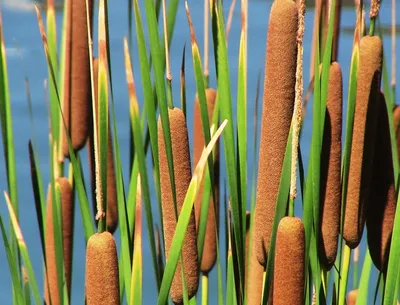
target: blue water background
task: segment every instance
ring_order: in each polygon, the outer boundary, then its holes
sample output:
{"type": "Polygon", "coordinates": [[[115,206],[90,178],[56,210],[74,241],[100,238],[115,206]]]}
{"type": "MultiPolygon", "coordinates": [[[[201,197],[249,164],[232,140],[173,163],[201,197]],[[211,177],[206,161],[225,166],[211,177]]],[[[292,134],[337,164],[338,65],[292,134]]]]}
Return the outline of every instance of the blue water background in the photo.
{"type": "MultiPolygon", "coordinates": [[[[36,138],[45,189],[49,183],[48,113],[47,97],[44,88],[44,82],[47,77],[47,67],[36,16],[31,2],[20,0],[0,0],[3,19],[3,27],[7,56],[17,170],[21,226],[34,268],[40,291],[43,291],[43,271],[42,254],[31,183],[28,150],[28,139],[36,138]],[[26,77],[29,81],[34,117],[34,128],[30,122],[25,84],[26,77]]],[[[128,35],[127,0],[110,1],[109,8],[110,41],[116,117],[125,184],[129,176],[129,134],[128,97],[125,74],[123,50],[123,37],[128,35]]],[[[253,124],[257,79],[259,72],[263,78],[264,68],[266,35],[271,1],[253,0],[249,2],[248,73],[248,161],[248,191],[253,183],[253,144],[254,133],[253,124]]],[[[180,105],[179,96],[179,80],[182,49],[186,42],[186,66],[187,118],[190,142],[192,141],[193,119],[193,101],[196,89],[191,58],[189,31],[183,1],[180,2],[171,50],[171,61],[173,93],[175,105],[180,105]]],[[[78,202],[76,206],[72,288],[72,304],[82,304],[84,293],[85,248],[83,236],[83,229],[78,202]]],[[[355,21],[355,12],[353,7],[344,7],[342,13],[339,58],[343,73],[344,119],[345,120],[348,89],[348,79],[353,37],[352,31],[355,21]]],[[[240,32],[240,1],[237,1],[230,35],[228,52],[229,56],[233,105],[235,114],[238,55],[240,32]]],[[[146,230],[144,230],[143,260],[143,290],[144,304],[156,304],[157,294],[151,259],[151,254],[146,230]]],[[[3,243],[0,241],[0,304],[11,304],[11,282],[3,243]]],[[[309,71],[314,8],[307,8],[304,43],[304,82],[306,91],[309,80],[309,71]]],[[[189,4],[201,52],[203,54],[203,2],[191,0],[189,4]]],[[[301,146],[306,170],[309,151],[311,128],[312,100],[305,121],[301,146]]],[[[134,45],[131,51],[138,97],[141,109],[143,109],[143,94],[141,83],[136,41],[134,37],[134,45]]],[[[391,6],[389,1],[382,2],[381,16],[382,24],[386,25],[390,23],[391,6]]],[[[216,268],[210,273],[210,304],[216,304],[216,268]]],[[[7,190],[6,176],[3,154],[0,154],[0,190],[7,190]]],[[[210,87],[216,87],[214,62],[212,52],[210,52],[210,87]]],[[[0,195],[0,212],[8,227],[8,213],[6,209],[4,197],[0,195]]],[[[377,272],[374,267],[370,283],[370,302],[371,304],[377,278],[377,272]]],[[[389,57],[391,45],[390,37],[385,35],[384,42],[385,54],[389,57]]],[[[87,154],[86,148],[81,154],[85,173],[88,173],[87,154]]],[[[158,219],[155,193],[152,185],[154,220],[158,219]]],[[[296,215],[301,216],[301,203],[298,199],[296,203],[296,215]]],[[[224,1],[224,15],[228,15],[230,1],[224,1]]],[[[57,24],[60,28],[62,18],[62,11],[57,11],[57,24]]],[[[224,234],[221,234],[221,250],[225,251],[224,234]]],[[[361,247],[361,253],[365,252],[365,235],[361,247]]],[[[349,288],[352,288],[352,271],[350,269],[349,288]]],[[[120,244],[119,231],[115,235],[118,245],[120,244]]],[[[222,181],[226,180],[226,172],[222,170],[222,181]]],[[[144,17],[144,4],[142,0],[140,6],[144,17]]],[[[96,44],[94,54],[98,54],[96,44]]],[[[362,266],[362,255],[359,270],[362,266]]],[[[220,213],[221,221],[224,213],[220,213]]],[[[223,263],[222,270],[226,269],[223,263]]]]}

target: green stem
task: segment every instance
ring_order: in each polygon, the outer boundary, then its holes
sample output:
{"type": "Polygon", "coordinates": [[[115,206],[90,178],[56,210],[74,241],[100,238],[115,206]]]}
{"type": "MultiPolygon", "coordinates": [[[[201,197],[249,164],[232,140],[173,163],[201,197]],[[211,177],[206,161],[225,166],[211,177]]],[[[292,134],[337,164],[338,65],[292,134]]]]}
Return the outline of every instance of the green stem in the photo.
{"type": "Polygon", "coordinates": [[[354,262],[354,266],[353,279],[353,289],[357,289],[358,287],[358,262],[354,262]]]}
{"type": "Polygon", "coordinates": [[[349,271],[351,252],[351,249],[349,248],[347,244],[344,247],[343,259],[342,266],[342,271],[340,283],[339,296],[339,305],[345,305],[347,288],[347,284],[349,271]]]}
{"type": "Polygon", "coordinates": [[[204,75],[204,84],[205,88],[209,88],[209,75],[204,75]]]}
{"type": "Polygon", "coordinates": [[[175,108],[174,107],[172,97],[172,84],[171,86],[172,80],[167,78],[168,89],[167,90],[167,99],[168,107],[171,109],[175,108]]]}
{"type": "Polygon", "coordinates": [[[374,36],[375,28],[375,22],[376,18],[371,18],[370,22],[369,35],[370,36],[374,36]]]}
{"type": "Polygon", "coordinates": [[[294,216],[294,198],[291,197],[289,203],[289,208],[288,215],[292,217],[294,216]]]}
{"type": "Polygon", "coordinates": [[[208,303],[208,274],[203,274],[202,277],[202,305],[207,305],[208,303]]]}

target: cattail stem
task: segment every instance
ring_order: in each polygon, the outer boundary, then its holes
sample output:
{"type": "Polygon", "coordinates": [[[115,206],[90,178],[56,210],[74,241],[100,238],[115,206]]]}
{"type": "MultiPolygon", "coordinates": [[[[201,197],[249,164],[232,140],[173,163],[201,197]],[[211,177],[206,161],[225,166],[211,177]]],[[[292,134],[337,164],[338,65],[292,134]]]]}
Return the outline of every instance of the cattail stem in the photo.
{"type": "Polygon", "coordinates": [[[288,216],[294,216],[294,199],[295,197],[290,196],[289,207],[288,216]]]}
{"type": "Polygon", "coordinates": [[[347,284],[348,280],[349,269],[351,258],[351,251],[350,247],[346,244],[344,246],[342,260],[342,270],[341,277],[342,275],[339,285],[339,300],[338,304],[341,305],[345,305],[346,299],[347,284]]]}
{"type": "Polygon", "coordinates": [[[204,86],[208,87],[209,67],[209,16],[209,0],[204,0],[204,67],[203,71],[204,77],[206,81],[204,86]]]}
{"type": "MultiPolygon", "coordinates": [[[[298,157],[298,152],[299,140],[302,118],[302,107],[303,85],[303,41],[305,26],[304,27],[305,7],[305,0],[301,0],[300,3],[298,15],[297,47],[297,57],[296,74],[295,97],[294,111],[293,115],[292,124],[293,129],[292,142],[291,176],[290,197],[291,199],[289,207],[293,204],[294,206],[294,199],[297,195],[297,181],[296,176],[298,157]]],[[[290,214],[292,216],[294,215],[290,214]]]]}
{"type": "Polygon", "coordinates": [[[164,38],[166,66],[167,91],[167,100],[168,106],[171,110],[172,109],[174,108],[173,104],[172,93],[172,77],[170,63],[169,47],[168,42],[168,34],[167,21],[166,4],[166,0],[162,0],[163,21],[164,31],[164,38]]]}
{"type": "Polygon", "coordinates": [[[396,26],[396,0],[392,0],[392,8],[391,13],[392,13],[391,17],[392,19],[391,34],[392,44],[392,48],[391,52],[392,52],[391,56],[392,64],[392,78],[391,83],[393,91],[393,97],[395,97],[396,77],[396,26]]]}
{"type": "Polygon", "coordinates": [[[372,18],[370,21],[369,36],[374,36],[375,30],[375,18],[372,18]]]}
{"type": "Polygon", "coordinates": [[[203,273],[202,278],[202,305],[208,305],[208,291],[209,287],[208,282],[208,273],[203,273]]]}
{"type": "Polygon", "coordinates": [[[358,247],[354,249],[353,256],[353,289],[357,289],[358,287],[358,270],[359,252],[359,245],[358,247]]]}

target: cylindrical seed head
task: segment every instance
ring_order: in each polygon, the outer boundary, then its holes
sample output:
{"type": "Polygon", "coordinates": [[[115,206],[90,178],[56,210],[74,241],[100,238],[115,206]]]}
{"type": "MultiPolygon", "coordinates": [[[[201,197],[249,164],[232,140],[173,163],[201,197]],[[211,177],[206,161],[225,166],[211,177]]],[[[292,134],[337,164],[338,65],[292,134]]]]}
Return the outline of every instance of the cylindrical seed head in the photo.
{"type": "Polygon", "coordinates": [[[305,267],[305,236],[303,223],[299,218],[293,217],[285,217],[280,221],[277,232],[275,259],[274,281],[273,290],[273,304],[276,305],[286,304],[297,305],[304,305],[305,267]]]}
{"type": "MultiPolygon", "coordinates": [[[[182,111],[177,108],[172,109],[168,109],[171,136],[173,159],[173,164],[178,215],[182,207],[184,200],[191,178],[191,167],[190,160],[188,136],[185,117],[182,111]]],[[[165,244],[165,250],[167,261],[177,221],[176,217],[168,166],[166,150],[164,139],[161,117],[158,121],[158,138],[159,152],[160,182],[162,201],[163,220],[165,244]]],[[[190,298],[196,294],[199,280],[196,226],[195,217],[193,208],[182,248],[182,253],[187,291],[190,298]]],[[[181,304],[183,300],[181,269],[180,261],[177,266],[170,290],[171,298],[175,304],[181,304]]]]}
{"type": "Polygon", "coordinates": [[[106,304],[111,305],[120,305],[119,290],[118,259],[115,241],[111,233],[107,232],[102,233],[96,233],[89,238],[87,246],[86,261],[86,273],[85,286],[88,305],[106,304]]]}
{"type": "Polygon", "coordinates": [[[257,258],[263,266],[266,262],[266,255],[268,254],[277,196],[279,187],[284,155],[287,143],[293,112],[295,93],[295,80],[297,56],[297,45],[298,11],[295,2],[288,0],[275,0],[272,6],[269,23],[266,57],[263,104],[262,125],[260,137],[260,149],[256,207],[255,216],[255,242],[257,258]]]}
{"type": "MultiPolygon", "coordinates": [[[[107,229],[109,232],[114,233],[118,224],[118,207],[116,185],[113,150],[113,144],[111,128],[109,124],[108,131],[108,144],[107,167],[107,209],[106,213],[107,225],[107,229]]],[[[93,116],[93,113],[90,117],[90,128],[88,140],[88,156],[91,175],[92,197],[93,209],[97,212],[96,197],[95,166],[94,141],[93,116]]],[[[93,62],[94,87],[95,103],[95,109],[96,121],[98,118],[98,100],[97,96],[98,82],[98,59],[94,59],[93,62]]]]}
{"type": "Polygon", "coordinates": [[[346,301],[347,305],[355,305],[357,300],[358,289],[354,289],[356,290],[351,290],[348,294],[346,298],[346,301]]]}
{"type": "MultiPolygon", "coordinates": [[[[215,204],[211,194],[209,203],[208,216],[205,235],[202,260],[200,266],[200,270],[205,273],[208,273],[214,265],[216,260],[216,230],[218,230],[219,200],[219,150],[217,145],[214,161],[214,189],[216,201],[215,204]]],[[[201,118],[200,103],[197,95],[196,95],[194,107],[194,156],[193,164],[196,165],[200,159],[205,143],[201,118]]],[[[216,98],[216,91],[211,88],[207,88],[206,91],[207,104],[209,121],[211,125],[216,98]]],[[[204,176],[195,203],[196,228],[198,229],[201,213],[201,206],[203,198],[202,194],[204,186],[204,176]]]]}
{"type": "Polygon", "coordinates": [[[337,251],[340,219],[341,199],[341,146],[342,124],[342,74],[340,66],[337,62],[333,62],[330,67],[325,122],[321,162],[321,201],[322,205],[321,218],[321,231],[319,245],[320,258],[325,268],[329,271],[335,262],[337,251]]]}
{"type": "Polygon", "coordinates": [[[251,247],[250,260],[248,258],[249,253],[250,235],[250,216],[249,212],[246,216],[247,223],[246,242],[246,249],[245,262],[246,266],[245,273],[246,279],[245,286],[246,284],[247,304],[250,305],[260,305],[263,291],[263,279],[264,269],[262,265],[258,262],[255,251],[254,242],[251,243],[251,247]]]}
{"type": "Polygon", "coordinates": [[[393,114],[394,118],[394,129],[396,137],[397,149],[399,161],[400,163],[400,107],[397,105],[395,105],[393,114]]]}
{"type": "Polygon", "coordinates": [[[365,209],[366,201],[369,196],[371,184],[372,165],[373,161],[376,131],[376,126],[379,101],[379,93],[382,64],[382,43],[380,38],[376,36],[364,36],[360,42],[359,69],[358,73],[356,99],[353,129],[352,145],[350,154],[349,171],[344,224],[344,229],[343,236],[350,248],[356,248],[361,239],[365,222],[365,209]]]}
{"type": "MultiPolygon", "coordinates": [[[[68,179],[64,177],[60,177],[56,181],[60,188],[61,197],[62,223],[63,252],[65,276],[68,294],[70,294],[71,282],[72,254],[73,238],[74,209],[73,200],[74,202],[73,190],[68,179]]],[[[58,272],[62,271],[57,269],[56,253],[55,244],[52,195],[51,188],[49,188],[46,213],[46,242],[45,247],[47,271],[45,269],[45,303],[50,305],[50,296],[51,298],[51,304],[61,304],[58,288],[58,272]]]]}
{"type": "Polygon", "coordinates": [[[366,222],[368,242],[371,258],[375,265],[381,272],[385,272],[387,266],[387,262],[396,208],[396,200],[397,200],[395,187],[391,145],[390,130],[386,102],[383,94],[381,92],[379,115],[377,129],[371,186],[370,194],[368,198],[366,222]]]}
{"type": "MultiPolygon", "coordinates": [[[[91,102],[90,69],[86,4],[86,0],[73,0],[70,5],[71,9],[71,13],[68,17],[66,37],[66,68],[64,77],[66,81],[63,110],[65,120],[71,139],[73,150],[79,150],[85,145],[89,130],[91,102]]],[[[65,157],[69,158],[68,141],[64,132],[63,139],[63,153],[65,157]]],[[[89,16],[93,15],[92,14],[93,1],[89,1],[89,16]]]]}

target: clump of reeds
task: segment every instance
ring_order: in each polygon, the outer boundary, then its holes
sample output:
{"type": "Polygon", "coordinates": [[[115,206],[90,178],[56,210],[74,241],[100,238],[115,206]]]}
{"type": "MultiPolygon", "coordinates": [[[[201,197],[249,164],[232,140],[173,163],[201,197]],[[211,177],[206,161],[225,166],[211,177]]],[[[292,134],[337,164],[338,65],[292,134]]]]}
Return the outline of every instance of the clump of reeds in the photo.
{"type": "MultiPolygon", "coordinates": [[[[158,137],[159,153],[160,181],[162,201],[163,222],[165,242],[165,251],[167,259],[172,241],[174,235],[178,216],[182,207],[184,200],[191,178],[191,169],[189,148],[188,135],[185,117],[182,111],[177,108],[169,109],[168,113],[170,124],[173,160],[173,167],[175,179],[176,203],[176,212],[174,203],[172,190],[169,173],[163,130],[160,117],[158,124],[158,137]]],[[[193,209],[188,226],[182,248],[182,255],[184,267],[184,272],[186,285],[189,298],[193,297],[197,291],[199,279],[197,246],[196,223],[193,209]]],[[[180,304],[183,300],[182,278],[181,266],[181,261],[177,266],[170,291],[171,298],[175,303],[180,304]]]]}
{"type": "MultiPolygon", "coordinates": [[[[45,289],[45,300],[46,304],[50,304],[50,300],[52,305],[61,304],[60,295],[58,288],[58,273],[61,272],[59,265],[57,267],[56,252],[53,211],[54,207],[52,197],[51,187],[50,186],[48,193],[46,215],[46,235],[45,252],[46,256],[45,289]]],[[[68,179],[64,177],[61,177],[56,180],[56,184],[60,187],[61,201],[61,216],[63,251],[65,277],[68,294],[70,294],[71,289],[72,250],[73,240],[73,212],[74,214],[73,204],[74,196],[72,187],[68,179]]]]}
{"type": "MultiPolygon", "coordinates": [[[[107,210],[106,212],[107,230],[112,233],[116,230],[118,223],[118,208],[116,186],[114,162],[113,151],[113,145],[111,129],[110,125],[108,125],[108,144],[107,167],[107,210]]],[[[95,176],[95,154],[94,150],[95,148],[94,141],[93,116],[91,114],[90,119],[91,123],[88,141],[88,153],[91,175],[92,197],[94,210],[96,210],[96,198],[95,189],[96,185],[95,176]]],[[[94,89],[95,101],[95,109],[96,121],[98,118],[98,99],[97,95],[98,87],[98,60],[97,58],[93,60],[94,89]]],[[[97,126],[97,121],[95,123],[97,126]]]]}
{"type": "Polygon", "coordinates": [[[304,305],[305,265],[305,235],[303,223],[298,217],[284,217],[280,222],[277,231],[275,254],[275,263],[273,291],[273,304],[278,305],[282,304],[300,305],[304,305]]]}
{"type": "MultiPolygon", "coordinates": [[[[203,249],[202,260],[200,266],[200,270],[205,273],[208,273],[214,265],[216,260],[216,230],[218,229],[219,193],[219,158],[218,147],[216,150],[214,161],[214,181],[215,203],[211,193],[210,197],[207,222],[203,249]]],[[[201,117],[200,104],[197,94],[196,96],[194,106],[194,135],[193,162],[195,166],[200,158],[205,144],[201,117]]],[[[210,122],[212,121],[217,92],[211,88],[207,88],[206,92],[208,115],[210,122]]],[[[204,176],[195,203],[196,226],[198,230],[200,220],[203,196],[204,180],[204,176]]]]}
{"type": "Polygon", "coordinates": [[[390,130],[386,103],[384,95],[380,94],[379,116],[378,120],[376,142],[371,185],[372,185],[368,199],[366,221],[368,244],[371,258],[375,265],[381,272],[385,272],[389,251],[392,231],[393,229],[397,198],[394,181],[394,175],[391,145],[390,130]]]}
{"type": "Polygon", "coordinates": [[[358,289],[353,289],[355,290],[351,290],[348,294],[346,300],[347,305],[355,305],[357,300],[358,289]]]}
{"type": "MultiPolygon", "coordinates": [[[[63,116],[71,139],[73,150],[79,150],[85,145],[89,130],[91,103],[90,66],[88,37],[87,18],[86,1],[77,0],[79,1],[72,1],[69,5],[70,11],[67,15],[65,59],[63,107],[63,116]]],[[[69,157],[68,140],[64,130],[63,122],[61,123],[62,137],[62,149],[64,157],[69,157]]],[[[92,10],[93,4],[91,0],[89,2],[89,16],[92,16],[92,10]]]]}
{"type": "Polygon", "coordinates": [[[111,233],[105,231],[102,233],[96,233],[90,237],[87,244],[86,263],[86,272],[85,285],[87,301],[88,305],[106,304],[111,305],[120,305],[119,288],[118,259],[115,241],[111,233]]]}
{"type": "Polygon", "coordinates": [[[327,270],[330,270],[335,261],[337,252],[340,219],[341,199],[341,146],[342,124],[342,74],[340,66],[337,62],[333,62],[330,67],[325,122],[321,162],[321,201],[322,205],[321,222],[321,230],[319,246],[319,252],[322,263],[327,270]]]}
{"type": "Polygon", "coordinates": [[[256,207],[255,214],[255,242],[257,258],[263,266],[266,262],[266,255],[268,254],[273,221],[281,174],[283,161],[289,133],[293,112],[295,93],[295,84],[297,53],[298,10],[295,2],[288,0],[275,0],[272,6],[269,23],[266,57],[263,104],[262,125],[260,140],[260,149],[256,207]]]}
{"type": "Polygon", "coordinates": [[[352,141],[349,166],[348,187],[346,201],[343,236],[350,248],[355,248],[359,243],[361,239],[365,222],[365,210],[371,187],[372,164],[373,160],[378,108],[379,94],[382,64],[382,40],[377,36],[365,36],[360,41],[359,68],[357,80],[357,88],[352,141]]]}

